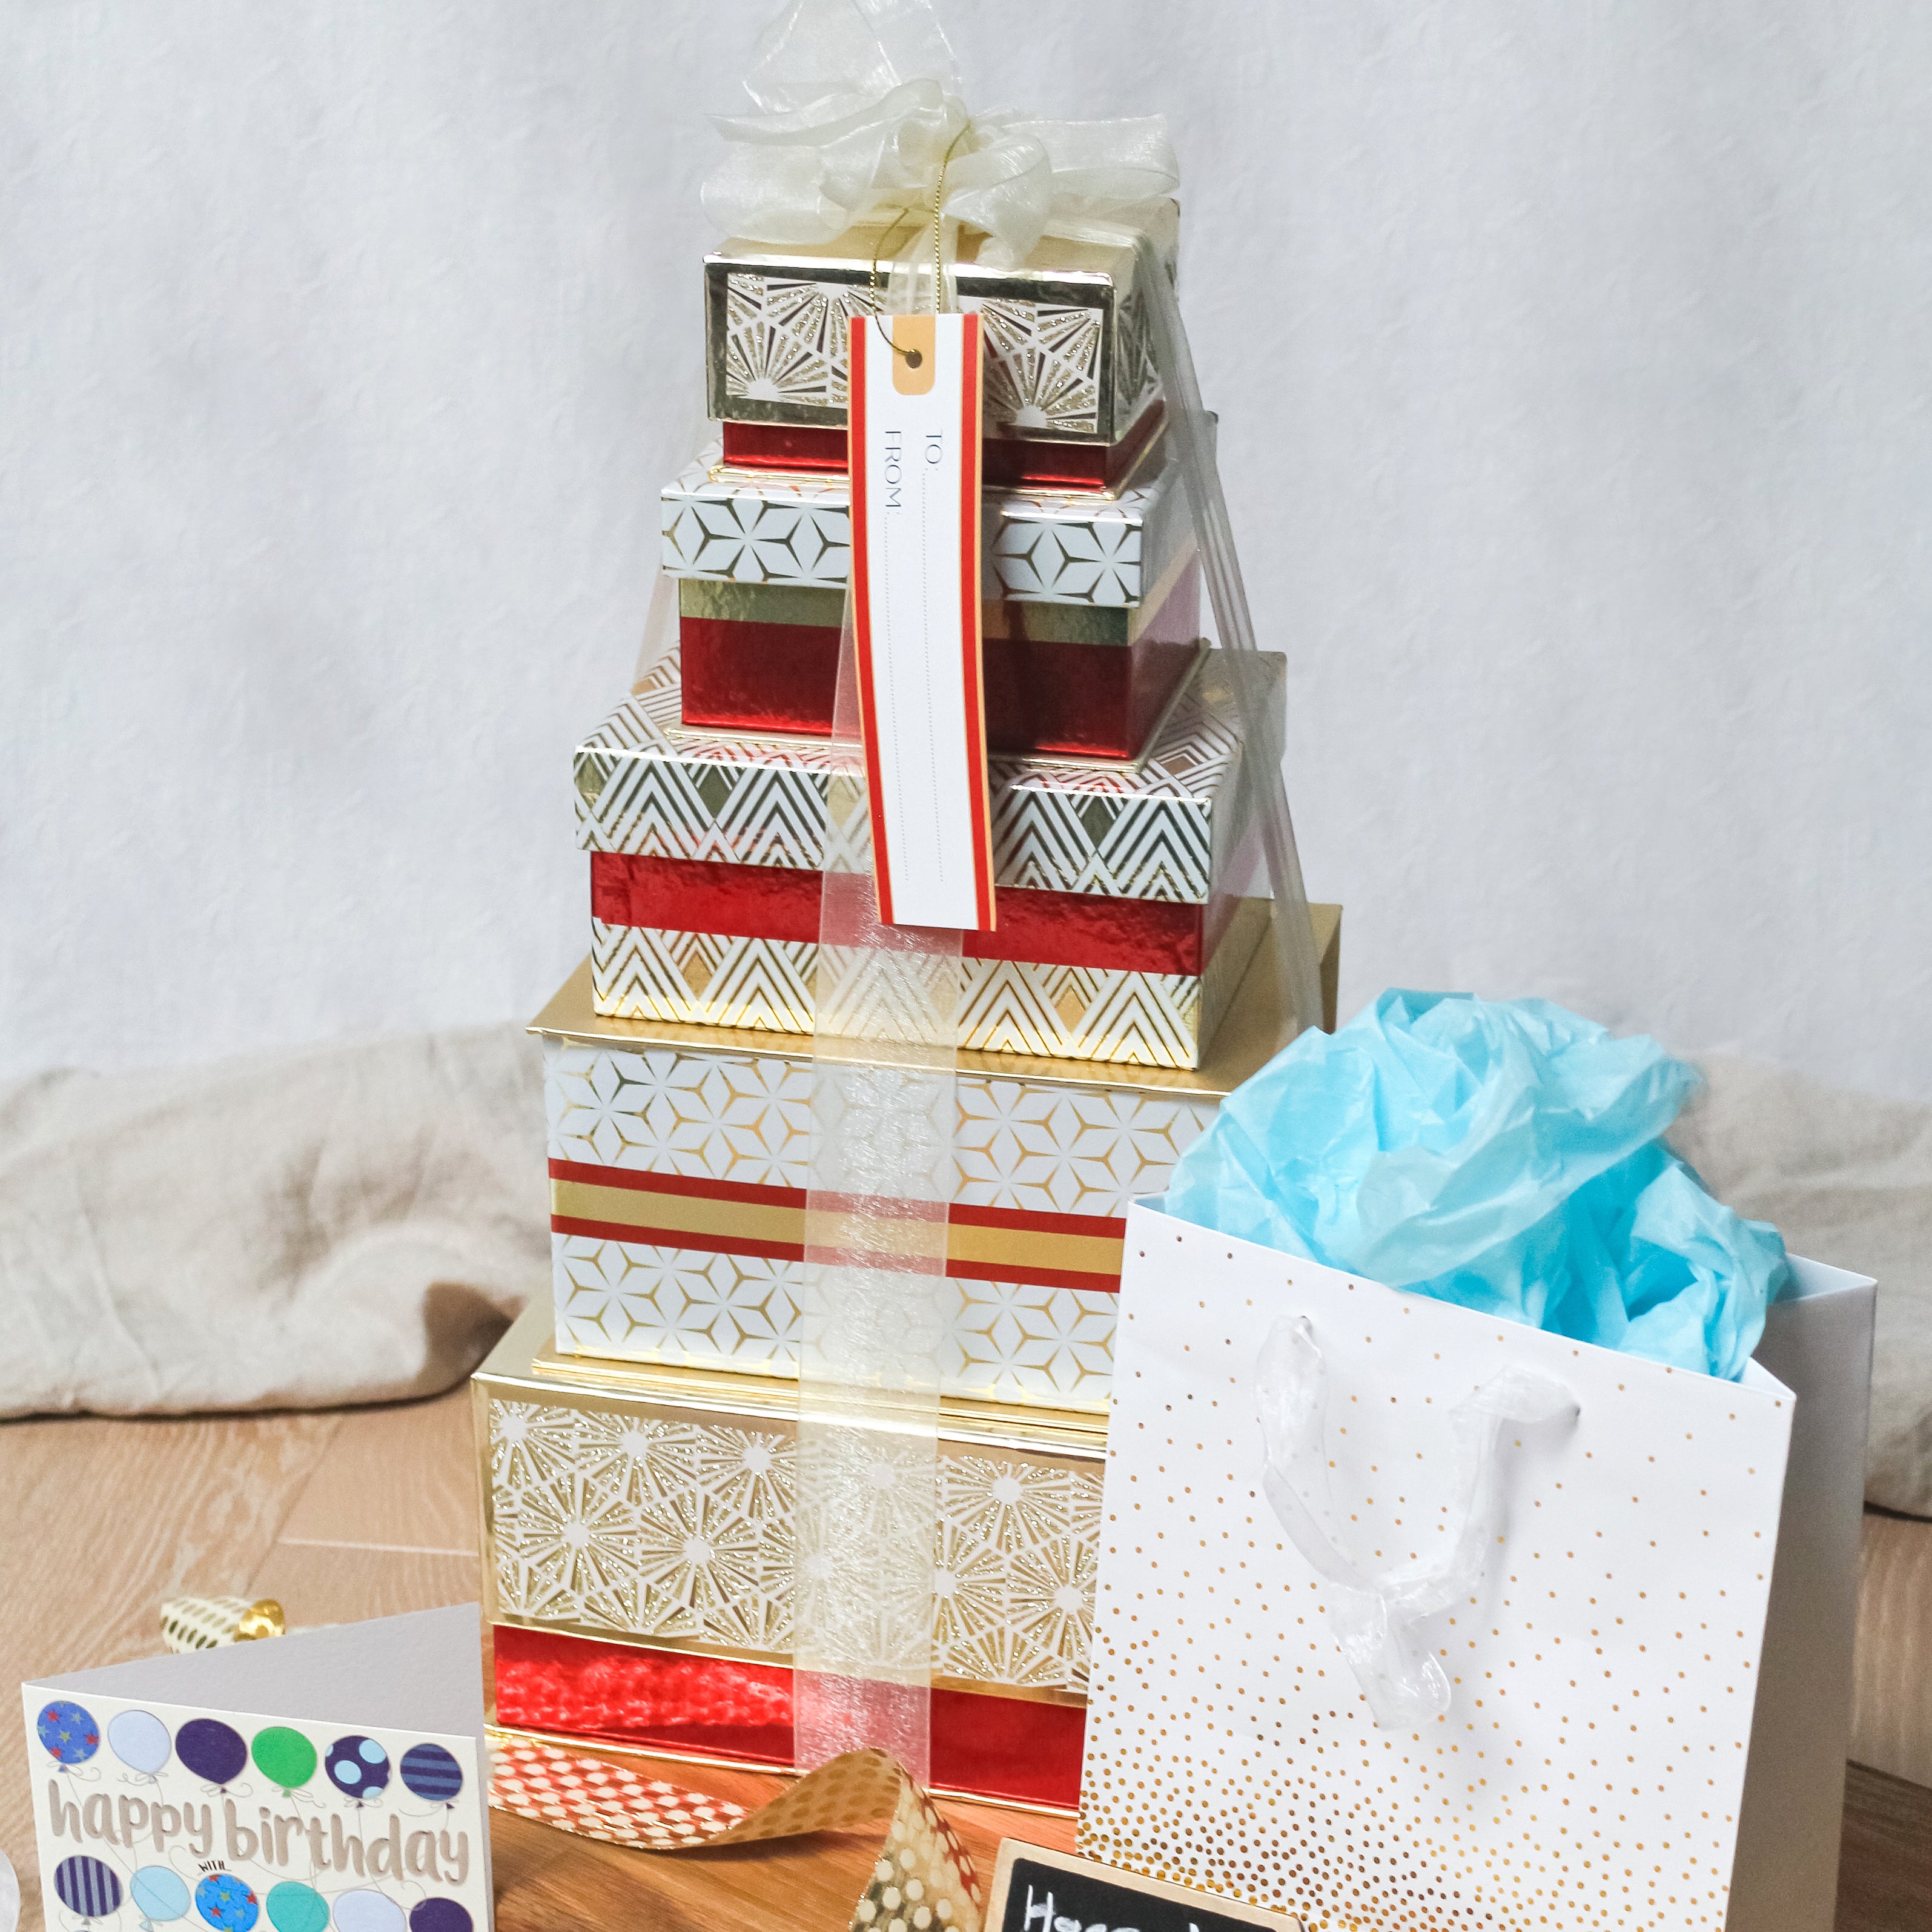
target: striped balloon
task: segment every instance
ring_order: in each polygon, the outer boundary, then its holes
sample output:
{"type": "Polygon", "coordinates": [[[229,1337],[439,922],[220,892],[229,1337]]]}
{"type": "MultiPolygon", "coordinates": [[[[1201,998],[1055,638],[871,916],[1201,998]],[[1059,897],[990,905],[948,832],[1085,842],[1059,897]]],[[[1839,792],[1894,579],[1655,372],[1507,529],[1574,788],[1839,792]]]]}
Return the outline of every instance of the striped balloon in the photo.
{"type": "Polygon", "coordinates": [[[116,1873],[100,1859],[88,1856],[75,1856],[65,1859],[57,1866],[54,1876],[55,1890],[62,1903],[79,1916],[89,1919],[107,1916],[117,1910],[122,1901],[122,1886],[116,1873]]]}
{"type": "Polygon", "coordinates": [[[403,1782],[412,1794],[431,1803],[449,1803],[459,1794],[464,1782],[461,1767],[450,1751],[434,1743],[422,1743],[412,1747],[401,1756],[399,1768],[403,1782]]]}

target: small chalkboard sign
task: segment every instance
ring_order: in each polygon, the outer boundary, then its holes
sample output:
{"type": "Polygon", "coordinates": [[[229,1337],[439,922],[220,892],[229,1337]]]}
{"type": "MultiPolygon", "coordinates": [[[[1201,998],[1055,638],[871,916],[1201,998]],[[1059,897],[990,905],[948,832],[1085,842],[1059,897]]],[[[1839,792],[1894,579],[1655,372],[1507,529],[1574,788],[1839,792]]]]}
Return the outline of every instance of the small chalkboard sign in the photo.
{"type": "Polygon", "coordinates": [[[1304,1932],[1300,1920],[1118,1870],[1100,1863],[1008,1838],[1002,1843],[986,1920],[986,1932],[1252,1932],[1256,1928],[1272,1928],[1274,1932],[1304,1932]]]}

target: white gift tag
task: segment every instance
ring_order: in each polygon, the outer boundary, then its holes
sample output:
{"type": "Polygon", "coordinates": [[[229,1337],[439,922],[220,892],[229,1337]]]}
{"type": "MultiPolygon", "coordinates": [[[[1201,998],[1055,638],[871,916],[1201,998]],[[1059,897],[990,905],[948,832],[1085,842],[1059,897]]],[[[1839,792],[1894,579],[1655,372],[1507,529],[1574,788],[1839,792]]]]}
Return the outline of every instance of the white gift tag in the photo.
{"type": "Polygon", "coordinates": [[[852,580],[858,677],[880,919],[886,923],[987,931],[995,926],[981,661],[980,520],[982,352],[977,315],[855,316],[851,323],[850,434],[853,542],[852,580]]]}

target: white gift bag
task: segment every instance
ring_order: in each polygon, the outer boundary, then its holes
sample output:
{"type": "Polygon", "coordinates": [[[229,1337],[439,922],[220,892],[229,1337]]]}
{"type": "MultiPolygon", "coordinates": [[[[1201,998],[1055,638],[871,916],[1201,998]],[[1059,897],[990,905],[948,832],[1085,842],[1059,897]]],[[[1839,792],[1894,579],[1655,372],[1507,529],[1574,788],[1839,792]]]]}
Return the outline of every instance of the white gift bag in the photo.
{"type": "Polygon", "coordinates": [[[1128,1218],[1106,1486],[1079,1850],[1113,1864],[1304,1916],[1311,1928],[1639,1928],[1830,1932],[1847,1726],[1874,1289],[1870,1280],[1794,1258],[1798,1294],[1774,1304],[1758,1359],[1735,1384],[1689,1373],[1388,1288],[1135,1205],[1128,1218]]]}

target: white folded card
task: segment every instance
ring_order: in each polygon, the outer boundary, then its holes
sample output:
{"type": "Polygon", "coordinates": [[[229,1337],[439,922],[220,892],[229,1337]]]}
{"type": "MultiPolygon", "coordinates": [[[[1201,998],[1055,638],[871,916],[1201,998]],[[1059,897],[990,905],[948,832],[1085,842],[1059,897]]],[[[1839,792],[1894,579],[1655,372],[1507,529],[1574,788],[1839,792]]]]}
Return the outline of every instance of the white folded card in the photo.
{"type": "Polygon", "coordinates": [[[47,1678],[22,1686],[44,1903],[49,1928],[112,1925],[136,1932],[177,1924],[200,1932],[488,1932],[491,1902],[478,1610],[472,1605],[344,1625],[47,1678]]]}

